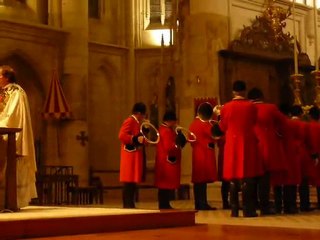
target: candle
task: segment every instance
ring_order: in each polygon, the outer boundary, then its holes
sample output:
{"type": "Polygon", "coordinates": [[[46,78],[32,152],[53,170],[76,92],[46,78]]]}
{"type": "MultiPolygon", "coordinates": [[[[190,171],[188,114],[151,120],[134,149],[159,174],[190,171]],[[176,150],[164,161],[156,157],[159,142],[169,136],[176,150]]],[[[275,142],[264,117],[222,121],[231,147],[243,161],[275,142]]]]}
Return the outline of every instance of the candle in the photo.
{"type": "Polygon", "coordinates": [[[162,32],[161,37],[161,62],[160,60],[161,68],[164,62],[164,36],[162,32]]]}
{"type": "Polygon", "coordinates": [[[297,46],[296,30],[295,28],[295,4],[296,0],[293,0],[293,27],[294,43],[294,74],[298,74],[298,63],[297,46]]]}
{"type": "Polygon", "coordinates": [[[161,14],[160,16],[161,20],[161,24],[164,25],[165,23],[165,6],[166,8],[165,4],[165,0],[160,0],[160,10],[161,14]]]}
{"type": "Polygon", "coordinates": [[[316,0],[313,0],[314,10],[314,23],[315,39],[315,70],[317,71],[319,70],[318,57],[318,37],[317,30],[318,14],[316,0]]]}

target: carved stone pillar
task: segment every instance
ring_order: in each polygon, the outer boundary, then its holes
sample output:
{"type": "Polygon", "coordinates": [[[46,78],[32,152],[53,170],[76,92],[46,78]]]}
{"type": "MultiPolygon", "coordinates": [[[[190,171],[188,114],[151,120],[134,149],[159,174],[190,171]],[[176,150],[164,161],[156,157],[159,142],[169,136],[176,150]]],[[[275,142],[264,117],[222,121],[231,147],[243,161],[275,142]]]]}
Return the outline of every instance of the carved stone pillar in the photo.
{"type": "Polygon", "coordinates": [[[48,24],[55,27],[62,27],[62,1],[60,0],[49,0],[48,5],[48,10],[49,14],[48,19],[48,24]]]}
{"type": "Polygon", "coordinates": [[[62,23],[63,29],[70,33],[66,43],[64,64],[63,68],[64,72],[64,76],[62,79],[62,84],[73,114],[72,120],[64,122],[61,131],[60,139],[61,155],[60,159],[61,165],[70,165],[74,166],[75,173],[80,175],[80,185],[88,185],[88,169],[89,165],[88,158],[88,142],[79,141],[77,136],[82,135],[87,136],[88,131],[87,116],[87,92],[88,70],[88,1],[78,1],[62,0],[62,23]],[[80,134],[82,132],[85,134],[80,134]]]}

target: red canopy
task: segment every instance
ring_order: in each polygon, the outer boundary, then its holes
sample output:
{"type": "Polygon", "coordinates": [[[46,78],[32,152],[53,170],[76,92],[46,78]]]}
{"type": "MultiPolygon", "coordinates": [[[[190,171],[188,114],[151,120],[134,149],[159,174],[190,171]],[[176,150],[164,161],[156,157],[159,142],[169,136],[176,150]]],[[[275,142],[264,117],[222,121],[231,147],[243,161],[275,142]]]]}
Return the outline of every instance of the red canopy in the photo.
{"type": "Polygon", "coordinates": [[[71,112],[69,106],[63,93],[63,92],[58,76],[57,72],[54,70],[47,99],[44,108],[42,115],[45,119],[67,119],[71,118],[71,112]]]}
{"type": "Polygon", "coordinates": [[[205,102],[209,102],[213,107],[217,105],[218,101],[216,97],[204,97],[202,98],[194,98],[194,116],[198,116],[197,115],[198,108],[200,104],[205,102]]]}

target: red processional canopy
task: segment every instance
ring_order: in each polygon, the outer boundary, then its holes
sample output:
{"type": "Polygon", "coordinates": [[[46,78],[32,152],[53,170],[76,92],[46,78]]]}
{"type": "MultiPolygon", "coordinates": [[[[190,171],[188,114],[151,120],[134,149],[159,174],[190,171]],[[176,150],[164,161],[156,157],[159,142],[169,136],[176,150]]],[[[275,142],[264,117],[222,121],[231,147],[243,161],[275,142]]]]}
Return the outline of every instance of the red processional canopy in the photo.
{"type": "Polygon", "coordinates": [[[57,71],[55,70],[54,69],[53,73],[47,98],[45,104],[44,109],[42,115],[45,119],[54,119],[58,120],[67,119],[71,118],[71,113],[70,108],[67,102],[65,97],[59,80],[57,71]]]}
{"type": "Polygon", "coordinates": [[[194,98],[194,116],[197,116],[197,113],[199,105],[205,102],[207,102],[211,104],[212,106],[213,107],[217,105],[218,103],[218,101],[216,97],[203,97],[201,98],[194,98]]]}

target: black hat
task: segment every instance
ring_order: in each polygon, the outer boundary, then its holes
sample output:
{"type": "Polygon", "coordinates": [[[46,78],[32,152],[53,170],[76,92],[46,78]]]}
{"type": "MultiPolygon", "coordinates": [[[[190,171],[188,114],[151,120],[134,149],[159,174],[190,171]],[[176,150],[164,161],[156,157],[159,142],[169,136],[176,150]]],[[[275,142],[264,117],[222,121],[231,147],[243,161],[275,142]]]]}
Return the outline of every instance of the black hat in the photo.
{"type": "Polygon", "coordinates": [[[291,105],[284,103],[283,103],[279,105],[278,108],[280,112],[288,116],[290,115],[290,109],[291,111],[290,106],[291,105]]]}
{"type": "Polygon", "coordinates": [[[176,121],[177,119],[176,115],[174,111],[166,111],[163,117],[163,121],[176,121]]]}
{"type": "Polygon", "coordinates": [[[134,114],[138,113],[142,114],[146,114],[146,105],[144,103],[140,102],[136,103],[135,103],[133,107],[132,112],[134,114]]]}
{"type": "Polygon", "coordinates": [[[248,99],[252,100],[263,99],[264,96],[263,95],[262,91],[258,88],[252,88],[248,93],[248,99]]]}
{"type": "Polygon", "coordinates": [[[246,90],[246,84],[245,82],[241,80],[238,80],[234,82],[233,85],[233,91],[237,92],[241,92],[246,90]]]}
{"type": "Polygon", "coordinates": [[[309,114],[311,118],[315,120],[319,120],[320,114],[319,108],[315,106],[313,106],[313,107],[309,109],[309,114]]]}
{"type": "Polygon", "coordinates": [[[197,112],[199,116],[202,120],[208,120],[212,118],[213,114],[213,106],[208,102],[203,102],[205,103],[201,103],[198,107],[198,111],[197,112]]]}
{"type": "Polygon", "coordinates": [[[291,109],[291,115],[294,116],[301,116],[303,114],[303,110],[301,106],[297,105],[293,105],[291,109]]]}

